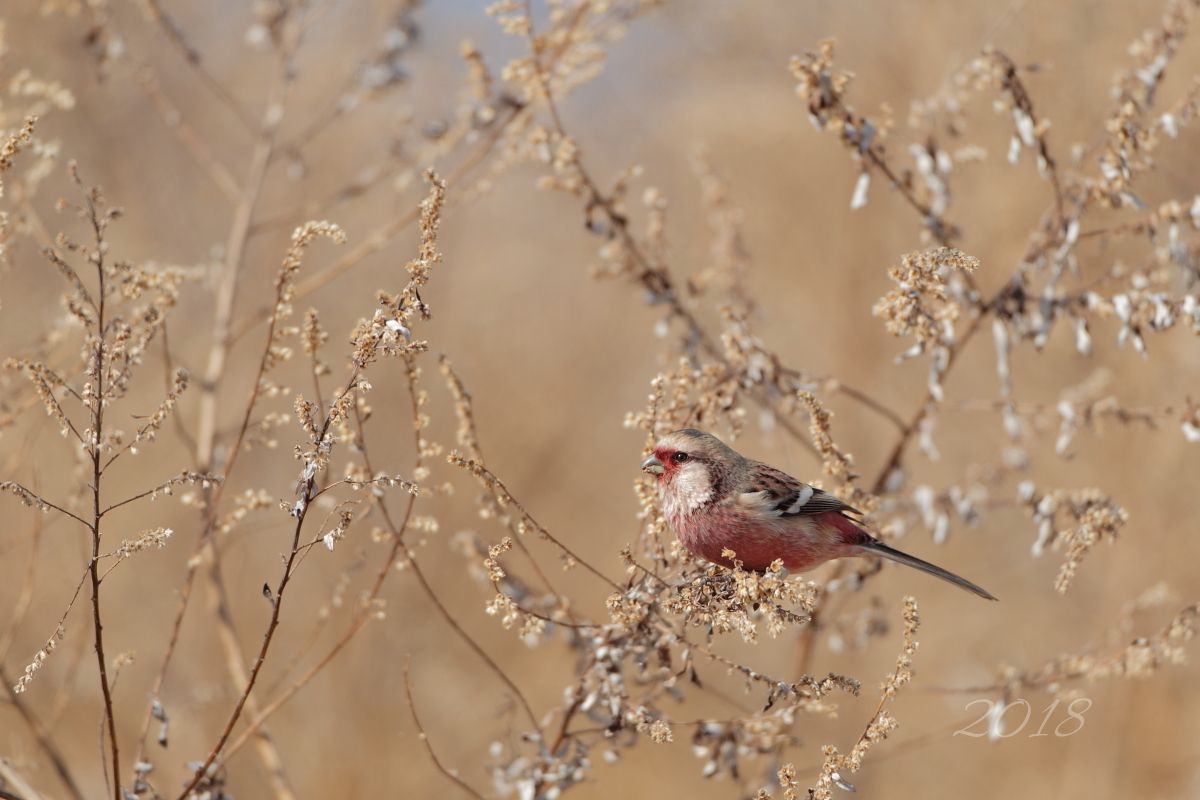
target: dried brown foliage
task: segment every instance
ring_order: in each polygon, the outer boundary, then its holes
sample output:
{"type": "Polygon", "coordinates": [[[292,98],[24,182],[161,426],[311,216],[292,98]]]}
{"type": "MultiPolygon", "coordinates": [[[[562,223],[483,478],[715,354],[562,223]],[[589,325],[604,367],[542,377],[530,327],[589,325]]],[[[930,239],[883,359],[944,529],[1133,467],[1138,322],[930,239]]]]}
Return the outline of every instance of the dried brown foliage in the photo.
{"type": "MultiPolygon", "coordinates": [[[[10,523],[0,538],[1,797],[154,798],[381,796],[597,797],[639,786],[638,795],[831,798],[858,782],[919,793],[900,758],[986,759],[953,734],[972,720],[949,701],[994,701],[986,738],[1012,748],[1003,708],[1095,696],[1126,710],[1078,748],[1115,749],[1138,718],[1129,677],[1183,696],[1153,722],[1178,734],[1200,695],[1180,688],[1198,618],[1195,576],[1172,570],[1196,556],[1184,505],[1197,474],[1196,334],[1200,334],[1200,204],[1194,146],[1200,75],[1181,82],[1200,4],[1172,0],[1121,61],[1103,111],[1061,136],[1042,73],[1064,82],[1103,63],[1039,65],[986,41],[898,123],[890,106],[868,116],[858,92],[883,78],[878,64],[846,65],[832,39],[777,63],[763,91],[825,133],[802,144],[822,166],[839,147],[850,156],[844,191],[804,180],[771,202],[843,209],[838,231],[807,230],[806,264],[876,237],[855,215],[875,214],[883,256],[812,269],[797,283],[751,254],[758,222],[736,204],[754,170],[722,169],[723,149],[670,147],[644,168],[636,129],[602,143],[602,116],[589,100],[604,69],[627,82],[640,68],[625,38],[675,10],[659,0],[504,0],[488,6],[486,43],[426,41],[425,17],[466,26],[461,17],[411,1],[363,5],[377,42],[364,49],[354,11],[319,1],[257,3],[234,23],[165,3],[52,0],[0,22],[0,229],[5,355],[0,385],[0,485],[10,523]],[[840,561],[803,576],[700,564],[673,541],[649,479],[635,473],[638,446],[680,427],[704,427],[835,492],[864,512],[867,525],[916,552],[941,544],[1004,600],[986,609],[872,561],[840,561]],[[555,306],[562,273],[624,286],[555,306]],[[125,213],[95,184],[92,162],[141,162],[136,137],[147,145],[145,170],[103,173],[125,213]],[[71,40],[42,77],[29,44],[47,30],[71,40]],[[561,374],[550,392],[521,377],[529,361],[561,374]],[[256,79],[239,82],[217,55],[234,51],[256,79]],[[675,162],[693,168],[683,191],[666,176],[675,162]],[[133,126],[104,105],[144,108],[133,126]],[[604,454],[629,466],[631,497],[604,454]],[[1021,199],[997,215],[988,204],[1008,191],[1021,199]],[[177,228],[156,236],[164,202],[177,228]],[[189,177],[175,192],[163,164],[189,177]],[[504,211],[532,227],[509,231],[504,211]]],[[[1182,794],[1200,778],[1137,775],[1129,792],[1182,794]]],[[[1034,741],[1016,757],[1033,776],[1060,763],[1034,741]]],[[[698,108],[718,107],[717,89],[698,80],[698,108]]],[[[994,785],[975,773],[961,780],[976,795],[994,785]]],[[[1176,743],[1170,758],[1195,760],[1195,745],[1176,743]]]]}

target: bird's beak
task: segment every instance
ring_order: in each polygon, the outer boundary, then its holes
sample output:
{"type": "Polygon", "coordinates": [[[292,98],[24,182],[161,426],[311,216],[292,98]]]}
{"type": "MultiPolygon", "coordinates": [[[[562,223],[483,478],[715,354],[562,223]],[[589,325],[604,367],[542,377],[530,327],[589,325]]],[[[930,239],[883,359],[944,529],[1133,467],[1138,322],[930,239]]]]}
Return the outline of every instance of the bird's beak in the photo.
{"type": "Polygon", "coordinates": [[[655,455],[651,455],[641,463],[641,467],[642,471],[657,475],[664,473],[664,465],[655,455]]]}

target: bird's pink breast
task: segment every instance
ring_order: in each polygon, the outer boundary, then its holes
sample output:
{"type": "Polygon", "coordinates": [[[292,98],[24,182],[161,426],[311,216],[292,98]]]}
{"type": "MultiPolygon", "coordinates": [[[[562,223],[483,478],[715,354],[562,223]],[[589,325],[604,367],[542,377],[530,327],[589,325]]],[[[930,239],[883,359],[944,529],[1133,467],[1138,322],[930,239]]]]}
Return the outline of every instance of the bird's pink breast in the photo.
{"type": "Polygon", "coordinates": [[[728,548],[747,569],[762,570],[779,558],[790,571],[805,571],[833,558],[851,555],[854,551],[853,539],[860,533],[854,523],[838,514],[830,512],[808,516],[788,517],[763,517],[746,513],[735,507],[718,505],[708,509],[671,519],[671,524],[682,544],[691,552],[715,563],[732,566],[731,560],[721,554],[728,548]]]}

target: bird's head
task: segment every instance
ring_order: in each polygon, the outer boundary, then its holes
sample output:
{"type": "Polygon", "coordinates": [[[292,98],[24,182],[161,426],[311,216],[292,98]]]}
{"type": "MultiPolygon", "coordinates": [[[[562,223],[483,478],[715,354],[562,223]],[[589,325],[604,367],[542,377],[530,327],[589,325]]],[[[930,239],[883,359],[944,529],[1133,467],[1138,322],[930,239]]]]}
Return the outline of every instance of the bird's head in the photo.
{"type": "Polygon", "coordinates": [[[713,435],[694,429],[682,429],[666,435],[656,443],[651,454],[641,465],[643,471],[656,476],[660,487],[692,494],[698,501],[701,496],[710,497],[716,485],[726,476],[733,472],[743,458],[713,435]]]}

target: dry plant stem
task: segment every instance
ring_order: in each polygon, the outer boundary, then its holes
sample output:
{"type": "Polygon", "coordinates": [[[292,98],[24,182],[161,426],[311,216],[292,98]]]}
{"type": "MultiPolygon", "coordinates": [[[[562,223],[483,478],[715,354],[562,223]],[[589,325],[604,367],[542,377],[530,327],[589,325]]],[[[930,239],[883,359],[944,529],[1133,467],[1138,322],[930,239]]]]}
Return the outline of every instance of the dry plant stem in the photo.
{"type": "MultiPolygon", "coordinates": [[[[909,420],[901,429],[899,436],[873,482],[871,492],[878,495],[885,491],[889,477],[902,461],[906,449],[925,417],[932,410],[935,400],[927,389],[922,401],[909,420]]],[[[805,674],[809,671],[815,650],[815,639],[820,630],[820,621],[826,611],[824,604],[830,597],[827,591],[822,590],[818,595],[812,612],[810,624],[801,630],[797,663],[797,674],[805,674]]],[[[967,328],[950,349],[947,363],[942,375],[943,380],[957,360],[958,355],[980,328],[985,315],[982,308],[972,319],[967,328]]],[[[819,583],[823,586],[843,576],[848,568],[846,560],[840,560],[834,564],[827,580],[819,583]]]]}
{"type": "Polygon", "coordinates": [[[205,472],[212,468],[216,435],[217,413],[217,391],[231,344],[230,328],[236,291],[251,219],[266,173],[277,127],[272,123],[263,133],[255,148],[248,170],[248,178],[235,212],[226,247],[226,263],[217,291],[213,327],[213,342],[202,383],[197,438],[199,445],[196,461],[205,472]]]}
{"type": "Polygon", "coordinates": [[[45,225],[40,214],[33,203],[26,188],[23,183],[18,181],[6,186],[6,191],[11,190],[15,203],[20,209],[22,214],[29,222],[33,232],[42,249],[54,247],[54,238],[45,225]]]}
{"type": "Polygon", "coordinates": [[[307,509],[301,511],[293,530],[290,552],[286,560],[282,575],[273,592],[272,610],[259,652],[249,673],[247,684],[238,699],[216,743],[202,764],[195,772],[183,791],[179,796],[179,800],[184,800],[201,781],[227,741],[241,713],[256,682],[278,625],[283,596],[292,575],[292,568],[299,550],[300,535],[307,509]]]}
{"type": "Polygon", "coordinates": [[[21,696],[14,690],[14,683],[3,668],[3,661],[17,628],[23,620],[31,604],[33,596],[37,562],[44,525],[39,517],[35,519],[31,539],[30,557],[20,592],[11,614],[6,631],[0,638],[0,680],[3,684],[10,702],[31,732],[38,746],[50,761],[70,796],[76,800],[83,800],[84,796],[70,771],[66,760],[46,725],[28,708],[21,696]]]}
{"type": "Polygon", "coordinates": [[[872,410],[890,422],[901,431],[906,430],[906,423],[900,416],[884,404],[860,390],[838,381],[837,392],[841,393],[872,410]]]}
{"type": "MultiPolygon", "coordinates": [[[[1036,130],[1038,119],[1031,100],[1025,87],[1019,76],[1016,64],[1003,51],[993,50],[991,55],[1004,66],[1004,75],[1002,81],[1002,88],[1011,94],[1017,107],[1026,110],[1036,130]]],[[[1066,202],[1056,162],[1049,151],[1045,132],[1035,134],[1039,156],[1044,160],[1046,173],[1049,177],[1054,195],[1054,211],[1057,227],[1061,229],[1066,219],[1066,202]]]]}
{"type": "MultiPolygon", "coordinates": [[[[1125,425],[1141,424],[1148,430],[1153,430],[1166,421],[1177,418],[1186,412],[1186,403],[1176,403],[1159,406],[1115,407],[1105,413],[1111,416],[1115,422],[1125,425]]],[[[965,412],[998,412],[1007,406],[1020,415],[1035,418],[1046,417],[1061,418],[1056,404],[1032,402],[1017,402],[1011,403],[1001,400],[990,400],[977,399],[962,401],[950,410],[965,412]]]]}
{"type": "MultiPolygon", "coordinates": [[[[481,467],[481,476],[493,479],[480,481],[491,495],[494,502],[501,507],[510,501],[527,517],[529,516],[494,475],[483,467],[484,459],[469,397],[460,377],[454,370],[449,360],[444,355],[439,358],[439,363],[457,405],[468,410],[460,413],[460,424],[466,426],[470,433],[464,440],[460,435],[460,441],[469,452],[469,457],[481,467]]],[[[522,538],[519,534],[511,540],[527,559],[538,578],[550,594],[557,597],[562,596],[554,585],[522,538]]],[[[578,620],[568,607],[565,611],[568,620],[573,624],[578,620]]],[[[529,517],[530,521],[544,534],[544,529],[529,517]]],[[[566,553],[574,558],[574,554],[566,553]]]]}
{"type": "Polygon", "coordinates": [[[4,633],[0,637],[0,669],[3,664],[18,628],[25,618],[33,598],[37,563],[44,526],[40,516],[35,518],[29,539],[30,543],[30,553],[22,583],[17,599],[10,613],[4,633]]]}
{"type": "MultiPolygon", "coordinates": [[[[217,436],[218,390],[232,342],[230,330],[237,288],[254,213],[274,151],[279,124],[283,117],[290,79],[286,73],[286,66],[281,66],[277,86],[265,106],[261,126],[248,169],[248,176],[233,216],[226,247],[226,263],[217,292],[213,326],[212,346],[201,390],[196,459],[203,471],[213,469],[217,436]]],[[[211,492],[205,507],[206,520],[200,538],[201,551],[208,567],[206,574],[209,598],[230,679],[235,687],[247,686],[242,703],[248,703],[252,713],[257,711],[256,702],[248,695],[258,669],[248,672],[239,644],[219,563],[220,555],[212,545],[211,532],[217,513],[221,493],[219,489],[211,492]]],[[[287,782],[280,754],[265,731],[259,731],[257,750],[270,779],[276,797],[287,800],[294,796],[287,782]]],[[[222,469],[223,477],[227,477],[240,451],[256,399],[266,357],[265,350],[240,430],[222,469]]],[[[284,65],[289,61],[297,41],[289,36],[281,56],[284,65]]],[[[169,19],[159,14],[160,23],[170,28],[169,19]]],[[[196,60],[195,64],[203,76],[207,74],[196,60]]],[[[196,779],[204,777],[202,769],[196,779]]]]}
{"type": "MultiPolygon", "coordinates": [[[[306,480],[299,495],[304,501],[293,528],[290,547],[283,570],[270,599],[272,609],[259,651],[249,672],[248,680],[212,749],[177,799],[184,800],[201,782],[227,742],[242,712],[257,681],[278,626],[285,593],[294,573],[293,567],[300,552],[300,539],[303,525],[308,513],[316,479],[312,477],[306,480]]],[[[342,392],[338,396],[334,404],[357,385],[361,369],[356,367],[342,392]]],[[[318,442],[328,434],[332,417],[327,415],[319,431],[318,442]]]]}
{"type": "Polygon", "coordinates": [[[5,759],[0,758],[0,777],[6,785],[11,785],[19,794],[4,791],[0,796],[3,800],[42,800],[42,796],[21,776],[13,768],[5,759]]]}
{"type": "MultiPolygon", "coordinates": [[[[195,459],[199,469],[208,473],[214,466],[217,436],[218,390],[232,341],[230,329],[237,286],[254,211],[269,167],[289,82],[285,75],[280,75],[278,86],[267,105],[239,203],[235,209],[226,245],[226,262],[217,291],[212,340],[205,377],[202,382],[195,459]]],[[[245,685],[249,678],[233,626],[227,595],[219,568],[219,553],[212,547],[211,536],[224,486],[241,449],[257,398],[276,320],[272,314],[268,337],[237,436],[221,467],[221,481],[207,493],[202,529],[180,593],[180,601],[159,670],[149,696],[156,697],[160,691],[177,644],[184,615],[192,597],[197,567],[207,560],[210,598],[226,663],[235,686],[245,685]]],[[[259,752],[277,797],[290,798],[292,794],[284,775],[280,755],[264,732],[259,739],[259,752]]],[[[145,749],[145,742],[151,722],[151,710],[148,704],[139,741],[139,761],[145,749]]],[[[159,15],[159,23],[173,30],[173,23],[159,15]]]]}
{"type": "MultiPolygon", "coordinates": [[[[376,496],[377,504],[394,543],[386,568],[390,567],[395,560],[397,548],[402,550],[408,564],[425,594],[458,637],[474,651],[514,694],[541,741],[542,735],[538,719],[525,695],[515,683],[471,636],[461,626],[441,601],[403,540],[416,498],[415,494],[409,498],[404,516],[399,526],[394,523],[383,496],[376,496]]],[[[419,429],[416,424],[419,414],[414,366],[410,361],[407,366],[410,399],[412,403],[414,446],[419,455],[421,446],[419,429]]],[[[362,443],[360,450],[363,463],[368,475],[375,474],[362,433],[362,421],[360,417],[358,421],[362,443]]],[[[376,595],[383,579],[381,575],[377,580],[376,595]]]]}
{"type": "Polygon", "coordinates": [[[26,705],[20,695],[15,692],[13,687],[14,683],[0,665],[0,680],[3,684],[10,702],[31,732],[38,746],[50,761],[56,773],[62,782],[68,794],[75,800],[84,800],[84,795],[70,772],[67,760],[57,745],[53,736],[45,724],[40,721],[26,705]]]}
{"type": "MultiPolygon", "coordinates": [[[[929,232],[940,245],[946,246],[950,245],[952,228],[943,217],[938,216],[928,204],[920,200],[914,192],[909,182],[901,180],[886,159],[882,146],[873,141],[863,153],[869,163],[882,173],[889,183],[920,216],[923,223],[929,232]]],[[[854,119],[853,113],[839,97],[831,107],[846,120],[854,119]]]]}
{"type": "MultiPolygon", "coordinates": [[[[419,209],[408,209],[389,222],[369,233],[362,243],[351,249],[335,262],[296,284],[294,297],[296,301],[322,288],[382,249],[401,232],[419,219],[419,209]]],[[[448,185],[458,184],[479,164],[486,158],[501,137],[505,129],[519,117],[524,107],[516,104],[505,105],[506,115],[497,121],[477,145],[474,151],[445,176],[448,185]]],[[[230,341],[235,342],[251,330],[271,317],[271,306],[263,305],[250,314],[232,330],[230,341]]]]}
{"type": "MultiPolygon", "coordinates": [[[[1095,663],[1064,669],[1053,668],[1053,662],[1042,670],[1016,674],[1004,681],[983,685],[950,687],[940,686],[925,687],[924,691],[937,694],[1003,695],[1007,697],[1020,690],[1047,690],[1054,686],[1061,688],[1061,684],[1082,680],[1097,680],[1097,666],[1102,668],[1121,663],[1129,647],[1116,649],[1095,659],[1095,663]]],[[[1192,604],[1181,609],[1176,615],[1172,623],[1187,617],[1200,619],[1200,604],[1192,604]]],[[[1158,637],[1163,636],[1170,628],[1159,631],[1158,637]]]]}
{"type": "MultiPolygon", "coordinates": [[[[524,694],[516,684],[473,638],[461,626],[441,601],[411,552],[403,542],[416,500],[416,495],[410,495],[405,505],[405,511],[398,525],[393,518],[383,497],[376,496],[376,503],[393,540],[386,559],[381,565],[373,583],[358,612],[343,634],[319,661],[290,683],[284,691],[265,706],[230,744],[218,762],[223,764],[244,746],[250,735],[332,661],[368,621],[373,603],[380,593],[387,576],[392,570],[398,555],[402,554],[425,594],[451,628],[510,690],[523,708],[540,740],[542,736],[538,719],[524,694]]],[[[375,474],[363,434],[363,421],[356,407],[356,419],[359,430],[360,453],[367,474],[375,474]]],[[[418,413],[413,365],[409,364],[407,369],[414,424],[418,413]]],[[[413,424],[414,437],[419,440],[419,429],[413,424]]],[[[415,444],[419,455],[421,446],[418,440],[415,444]]]]}
{"type": "Polygon", "coordinates": [[[417,729],[418,735],[435,766],[446,778],[455,784],[467,794],[479,800],[486,800],[483,796],[452,771],[446,768],[436,754],[420,721],[413,696],[408,662],[406,657],[403,673],[405,691],[414,725],[417,729]]]}
{"type": "MultiPolygon", "coordinates": [[[[351,180],[336,190],[328,193],[324,197],[308,202],[298,209],[284,211],[257,219],[251,226],[250,237],[255,238],[267,232],[292,227],[297,219],[307,219],[328,218],[334,216],[333,212],[338,206],[356,199],[365,199],[375,189],[381,186],[386,186],[406,170],[414,167],[414,163],[397,161],[385,169],[380,169],[368,178],[351,180]]],[[[288,145],[280,144],[277,148],[277,153],[286,152],[288,145]]],[[[237,329],[235,340],[241,337],[243,320],[237,329]]],[[[270,310],[264,307],[259,312],[265,313],[270,310]]]]}
{"type": "MultiPolygon", "coordinates": [[[[218,554],[211,541],[211,533],[228,478],[240,452],[258,399],[278,320],[274,312],[270,317],[264,347],[234,442],[222,467],[222,479],[212,490],[205,507],[203,528],[189,563],[171,633],[150,696],[158,697],[177,644],[184,615],[189,604],[198,568],[203,559],[216,565],[218,554]]],[[[213,580],[214,602],[219,628],[232,624],[224,589],[218,573],[213,580]]],[[[271,775],[280,777],[275,786],[277,792],[288,791],[277,768],[280,760],[269,739],[264,738],[260,739],[262,746],[260,752],[271,775]]],[[[151,722],[150,706],[148,705],[139,742],[139,762],[144,751],[145,741],[151,722]]],[[[227,652],[227,663],[241,663],[240,675],[246,673],[239,648],[227,652]]],[[[222,641],[236,645],[236,634],[222,629],[222,641]]],[[[245,680],[240,680],[237,685],[244,685],[245,680]]]]}
{"type": "MultiPolygon", "coordinates": [[[[403,554],[426,595],[453,630],[489,667],[513,692],[523,707],[535,729],[539,729],[537,719],[523,693],[472,637],[462,628],[445,607],[403,541],[416,500],[416,495],[409,495],[403,516],[397,525],[390,513],[383,497],[376,497],[376,501],[393,541],[387,557],[376,574],[374,581],[357,614],[341,637],[319,661],[298,677],[277,697],[265,706],[227,748],[218,763],[223,764],[245,744],[251,734],[333,660],[368,621],[371,609],[395,563],[398,555],[403,554]]],[[[416,466],[421,465],[418,420],[417,389],[414,364],[408,360],[406,369],[412,412],[414,443],[418,456],[416,466]]],[[[363,432],[363,420],[356,406],[355,412],[359,433],[359,448],[367,474],[374,474],[363,432]]]]}
{"type": "Polygon", "coordinates": [[[866,154],[874,166],[882,172],[894,189],[898,190],[907,202],[926,220],[932,221],[931,231],[940,245],[948,245],[947,227],[943,220],[937,217],[929,206],[918,199],[907,184],[899,180],[885,159],[878,151],[878,145],[873,145],[868,149],[866,154]]]}
{"type": "Polygon", "coordinates": [[[52,730],[56,728],[72,700],[78,684],[77,677],[86,660],[87,652],[87,642],[81,637],[76,637],[76,642],[69,657],[65,659],[69,663],[63,671],[63,678],[62,685],[58,686],[46,716],[46,726],[52,730]]]}
{"type": "MultiPolygon", "coordinates": [[[[687,338],[697,343],[704,352],[720,364],[728,363],[717,344],[679,297],[666,267],[653,265],[629,228],[629,220],[615,206],[612,198],[603,193],[584,165],[579,155],[574,154],[573,163],[588,194],[587,208],[601,210],[624,247],[642,269],[637,279],[649,293],[664,299],[672,315],[683,323],[688,332],[687,338]]],[[[556,132],[563,138],[569,138],[546,74],[532,21],[531,3],[526,0],[526,14],[531,23],[526,30],[538,82],[556,132]]],[[[774,404],[756,390],[748,393],[759,407],[772,412],[777,425],[809,452],[815,455],[815,451],[806,437],[785,415],[775,413],[774,404]]]]}
{"type": "MultiPolygon", "coordinates": [[[[231,741],[217,761],[218,766],[227,763],[265,723],[269,718],[291,699],[318,674],[327,667],[369,620],[373,601],[377,598],[401,548],[400,540],[396,537],[389,551],[388,557],[376,574],[374,582],[357,614],[342,635],[329,649],[324,656],[303,673],[297,677],[277,696],[255,713],[238,736],[231,741]]],[[[411,498],[401,525],[406,525],[415,498],[411,498]]]]}
{"type": "Polygon", "coordinates": [[[135,78],[158,112],[163,122],[176,136],[187,151],[231,202],[237,202],[240,192],[237,181],[209,148],[202,137],[189,125],[183,120],[181,112],[171,102],[163,92],[149,67],[138,67],[135,73],[135,78]]]}
{"type": "MultiPolygon", "coordinates": [[[[897,743],[884,752],[872,756],[873,764],[888,760],[923,749],[927,746],[945,742],[953,732],[971,724],[972,720],[965,718],[942,727],[897,743]]],[[[814,777],[820,775],[823,766],[818,764],[806,768],[797,770],[797,777],[814,777]]]]}
{"type": "MultiPolygon", "coordinates": [[[[50,501],[43,497],[32,492],[28,493],[32,495],[36,495],[41,503],[47,507],[75,520],[90,530],[93,526],[90,522],[63,507],[50,501]]],[[[24,487],[14,482],[9,482],[24,489],[28,492],[24,487]]]]}
{"type": "MultiPolygon", "coordinates": [[[[905,426],[872,484],[871,493],[880,494],[886,489],[888,481],[894,470],[899,467],[903,459],[906,448],[919,429],[921,423],[933,408],[936,401],[931,392],[927,389],[922,401],[905,426]]],[[[989,303],[981,308],[973,317],[963,333],[948,351],[946,365],[942,375],[943,380],[958,359],[959,354],[970,340],[979,330],[989,308],[994,305],[989,303]]]]}
{"type": "Polygon", "coordinates": [[[457,621],[438,597],[432,585],[418,565],[407,547],[403,547],[403,552],[424,593],[437,609],[442,617],[456,634],[488,667],[510,690],[521,706],[539,740],[544,741],[540,723],[526,696],[513,680],[467,631],[457,621]]]}
{"type": "MultiPolygon", "coordinates": [[[[246,674],[232,626],[226,595],[217,564],[218,553],[212,545],[211,537],[224,487],[240,452],[256,403],[277,320],[272,314],[267,338],[238,432],[221,468],[221,480],[209,492],[205,506],[203,526],[186,573],[175,618],[159,669],[150,692],[151,697],[158,696],[177,644],[186,610],[191,600],[197,569],[203,561],[208,561],[212,602],[222,643],[226,648],[226,661],[235,677],[246,674]]],[[[197,441],[196,463],[210,469],[216,440],[215,420],[218,408],[216,390],[222,371],[218,365],[215,380],[205,383],[201,403],[201,433],[197,441]],[[210,421],[206,430],[203,422],[207,414],[210,421]]],[[[238,260],[229,260],[223,286],[229,285],[229,292],[219,292],[217,313],[214,323],[214,345],[210,355],[210,369],[214,363],[222,366],[228,353],[228,325],[231,315],[238,260]]],[[[241,242],[238,247],[245,247],[246,226],[253,210],[244,202],[247,211],[236,214],[230,240],[241,242]],[[241,225],[240,238],[233,238],[241,225]]],[[[263,754],[269,774],[279,776],[280,759],[267,740],[263,754]]],[[[145,742],[151,722],[151,712],[148,704],[139,741],[139,755],[144,754],[145,742]]],[[[259,188],[265,175],[266,161],[262,160],[260,166],[263,171],[256,177],[259,188]]],[[[288,793],[285,785],[273,777],[276,791],[288,793]]],[[[247,185],[247,194],[257,195],[258,189],[247,185]]],[[[256,150],[263,160],[268,148],[256,150]]]]}
{"type": "Polygon", "coordinates": [[[247,131],[254,132],[259,128],[252,116],[233,96],[223,84],[214,77],[204,64],[201,54],[188,42],[176,20],[162,10],[159,0],[146,0],[142,5],[146,13],[163,32],[167,41],[193,71],[209,91],[229,109],[247,131]]]}
{"type": "MultiPolygon", "coordinates": [[[[539,721],[523,692],[475,640],[461,626],[441,601],[411,553],[402,542],[412,508],[411,502],[399,527],[394,524],[383,497],[377,497],[377,502],[386,524],[395,541],[402,546],[409,565],[425,593],[451,628],[509,688],[522,706],[534,729],[541,738],[539,721]]],[[[419,455],[421,448],[421,439],[417,423],[419,418],[418,391],[416,380],[415,365],[409,360],[406,367],[413,420],[414,447],[419,455]]],[[[364,436],[360,454],[368,474],[374,474],[364,436]]],[[[395,559],[394,553],[389,562],[395,559]]],[[[360,418],[360,436],[362,431],[360,418]]]]}
{"type": "MultiPolygon", "coordinates": [[[[296,285],[295,300],[308,295],[332,281],[370,256],[380,251],[396,236],[419,218],[419,212],[413,208],[401,214],[393,220],[370,233],[364,241],[347,252],[332,265],[296,285]]],[[[263,305],[250,314],[231,332],[230,343],[236,341],[259,324],[269,319],[272,309],[270,305],[263,305]]]]}
{"type": "MultiPolygon", "coordinates": [[[[886,489],[888,481],[894,470],[900,466],[906,449],[927,415],[933,410],[935,400],[931,392],[927,389],[920,404],[900,430],[900,434],[874,481],[871,490],[872,494],[880,494],[886,489]]],[[[978,304],[975,314],[963,333],[949,349],[947,362],[942,374],[943,381],[968,342],[979,331],[986,315],[994,309],[1007,290],[1007,285],[999,290],[990,302],[978,304]]],[[[820,592],[813,610],[811,624],[801,631],[801,638],[799,646],[798,668],[800,675],[807,672],[815,647],[815,637],[819,630],[819,620],[822,614],[822,602],[829,597],[826,592],[820,592]]],[[[839,561],[833,569],[828,580],[836,580],[848,569],[844,561],[839,561]]],[[[1062,199],[1056,171],[1054,174],[1055,208],[1061,209],[1062,199]]],[[[920,212],[923,208],[919,203],[911,203],[920,212]]],[[[1042,156],[1053,163],[1047,152],[1042,156]]]]}
{"type": "MultiPolygon", "coordinates": [[[[238,639],[221,567],[220,553],[213,542],[212,528],[215,523],[221,492],[214,491],[206,510],[207,517],[202,531],[199,549],[208,568],[205,574],[209,601],[224,656],[224,662],[233,687],[247,686],[251,681],[238,639]]],[[[275,796],[281,800],[288,800],[295,796],[288,783],[281,756],[269,733],[260,727],[255,734],[258,755],[268,774],[275,796]]],[[[260,362],[260,366],[233,449],[224,469],[224,477],[228,476],[239,452],[257,399],[265,362],[260,362]]],[[[252,697],[246,697],[246,706],[251,714],[258,714],[257,701],[252,697]]]]}
{"type": "Polygon", "coordinates": [[[547,539],[566,555],[573,559],[595,576],[620,593],[624,589],[596,567],[590,564],[552,534],[534,518],[512,494],[501,480],[485,466],[478,462],[469,462],[463,465],[472,471],[477,471],[489,483],[500,490],[503,494],[505,501],[515,507],[522,517],[530,523],[536,530],[537,534],[547,539]]]}
{"type": "Polygon", "coordinates": [[[111,686],[108,678],[106,658],[104,650],[102,617],[101,613],[99,560],[101,553],[101,482],[103,471],[100,444],[104,439],[105,382],[106,322],[106,289],[103,233],[97,210],[90,194],[85,191],[84,195],[96,247],[94,257],[98,278],[96,330],[96,346],[93,355],[96,367],[96,391],[91,407],[92,440],[89,444],[92,473],[91,489],[93,512],[90,528],[92,548],[88,570],[91,586],[91,601],[95,650],[104,706],[104,722],[110,742],[112,781],[111,789],[115,800],[121,800],[119,745],[117,737],[111,686]]]}
{"type": "MultiPolygon", "coordinates": [[[[168,324],[164,319],[160,335],[164,366],[165,389],[170,392],[172,387],[175,368],[171,355],[168,332],[168,324]]],[[[176,433],[184,444],[189,453],[196,453],[196,443],[194,438],[188,430],[179,414],[173,414],[172,419],[176,433]]]]}
{"type": "MultiPolygon", "coordinates": [[[[164,653],[148,694],[151,699],[156,698],[160,695],[169,664],[177,646],[184,616],[184,612],[189,602],[196,572],[196,566],[189,566],[180,593],[179,605],[168,638],[164,653]]],[[[138,749],[135,762],[145,761],[145,744],[152,718],[152,705],[148,703],[138,741],[138,749]]]]}
{"type": "MultiPolygon", "coordinates": [[[[206,575],[208,582],[210,609],[215,620],[227,674],[232,685],[238,687],[247,685],[250,679],[236,631],[218,555],[214,551],[206,575]]],[[[295,796],[289,784],[281,756],[269,732],[261,727],[255,733],[254,738],[259,759],[267,772],[273,794],[280,800],[292,800],[295,796]]],[[[260,712],[255,698],[248,696],[246,704],[248,712],[253,715],[260,712]]],[[[213,552],[212,536],[208,536],[209,550],[213,552]]]]}

